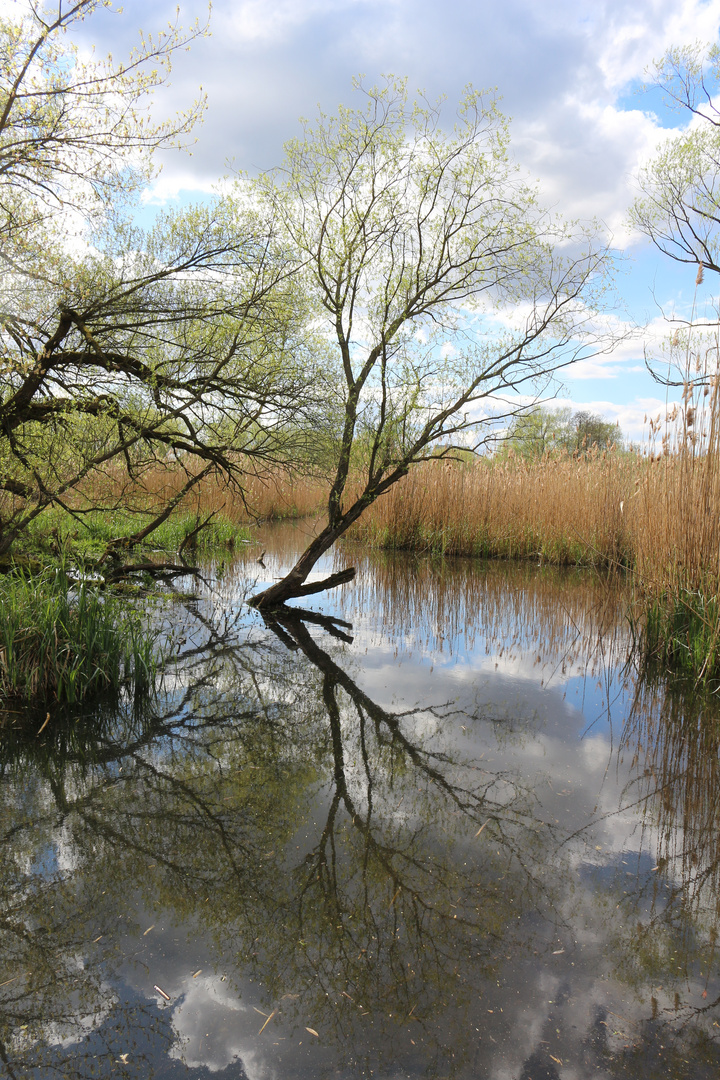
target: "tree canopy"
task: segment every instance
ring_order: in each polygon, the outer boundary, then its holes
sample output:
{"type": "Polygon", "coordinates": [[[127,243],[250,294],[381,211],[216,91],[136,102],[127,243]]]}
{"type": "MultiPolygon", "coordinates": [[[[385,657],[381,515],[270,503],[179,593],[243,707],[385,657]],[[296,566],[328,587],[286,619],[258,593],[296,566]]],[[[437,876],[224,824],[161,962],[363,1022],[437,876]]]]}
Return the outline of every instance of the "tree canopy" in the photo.
{"type": "Polygon", "coordinates": [[[152,174],[152,150],[175,143],[189,132],[202,106],[153,126],[138,109],[150,90],[165,79],[172,54],[201,31],[196,27],[186,34],[177,27],[143,40],[125,63],[81,60],[63,33],[100,6],[91,0],[79,0],[50,16],[34,4],[20,22],[0,21],[0,51],[4,59],[0,103],[0,550],[6,551],[34,518],[49,506],[63,506],[77,517],[97,505],[103,478],[126,490],[149,468],[174,464],[182,482],[154,519],[160,521],[203,476],[218,469],[230,480],[257,462],[296,455],[303,414],[314,407],[318,348],[311,350],[307,306],[293,278],[295,259],[278,240],[271,220],[255,207],[222,201],[163,216],[149,233],[133,227],[122,206],[152,174]],[[84,229],[74,241],[67,231],[84,229]]]}
{"type": "Polygon", "coordinates": [[[667,101],[675,108],[697,119],[682,134],[669,136],[640,176],[641,193],[631,210],[631,221],[664,254],[680,262],[695,264],[706,269],[720,272],[720,172],[718,168],[720,149],[720,112],[713,99],[720,79],[720,49],[697,44],[670,49],[654,67],[654,80],[665,92],[667,101]]]}
{"type": "Polygon", "coordinates": [[[621,444],[622,436],[619,426],[605,420],[597,414],[584,410],[574,412],[568,407],[552,409],[542,405],[519,414],[513,418],[500,446],[500,455],[505,458],[511,450],[517,456],[531,460],[538,460],[548,453],[586,454],[594,449],[603,449],[621,444]]]}

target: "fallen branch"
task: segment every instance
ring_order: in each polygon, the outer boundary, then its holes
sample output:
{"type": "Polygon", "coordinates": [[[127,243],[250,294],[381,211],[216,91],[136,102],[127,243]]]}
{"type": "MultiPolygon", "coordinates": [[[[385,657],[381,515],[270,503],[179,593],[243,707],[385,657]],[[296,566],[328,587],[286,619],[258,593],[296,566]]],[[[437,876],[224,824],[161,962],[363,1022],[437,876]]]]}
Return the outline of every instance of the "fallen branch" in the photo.
{"type": "Polygon", "coordinates": [[[157,563],[147,561],[134,564],[118,565],[104,574],[105,582],[109,584],[119,581],[133,573],[146,573],[160,577],[165,576],[169,577],[192,574],[200,577],[200,568],[185,564],[157,563]]]}

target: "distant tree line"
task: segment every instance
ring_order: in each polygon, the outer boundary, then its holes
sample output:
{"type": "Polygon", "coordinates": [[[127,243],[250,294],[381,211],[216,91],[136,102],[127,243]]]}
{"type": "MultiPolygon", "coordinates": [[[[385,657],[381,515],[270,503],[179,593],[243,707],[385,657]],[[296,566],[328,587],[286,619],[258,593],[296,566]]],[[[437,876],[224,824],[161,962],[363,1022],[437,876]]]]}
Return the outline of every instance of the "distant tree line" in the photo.
{"type": "Polygon", "coordinates": [[[538,460],[547,454],[558,453],[585,455],[599,449],[620,449],[624,443],[620,425],[606,421],[599,415],[583,410],[573,412],[569,407],[554,409],[538,407],[514,417],[501,444],[498,453],[501,458],[511,454],[530,460],[538,460]]]}

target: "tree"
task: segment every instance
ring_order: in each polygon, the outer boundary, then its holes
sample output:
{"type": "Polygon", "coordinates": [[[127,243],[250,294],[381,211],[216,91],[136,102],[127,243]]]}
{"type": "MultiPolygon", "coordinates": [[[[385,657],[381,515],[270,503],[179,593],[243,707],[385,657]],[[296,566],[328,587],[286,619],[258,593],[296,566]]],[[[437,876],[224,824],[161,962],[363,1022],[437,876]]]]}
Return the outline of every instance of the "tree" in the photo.
{"type": "Polygon", "coordinates": [[[720,272],[720,251],[718,247],[720,218],[720,113],[712,97],[720,78],[720,48],[695,45],[670,49],[655,66],[654,80],[665,92],[670,104],[698,119],[681,134],[668,138],[655,157],[639,176],[642,194],[635,202],[631,212],[631,223],[651,240],[661,252],[677,261],[720,272]]]}
{"type": "Polygon", "coordinates": [[[150,124],[137,112],[149,92],[164,81],[172,53],[201,32],[197,27],[185,34],[176,26],[142,42],[126,63],[82,61],[63,35],[101,6],[97,0],[79,0],[49,15],[33,2],[20,22],[0,21],[0,348],[0,553],[6,552],[32,521],[50,506],[61,506],[78,517],[103,503],[103,484],[120,503],[148,469],[173,465],[180,480],[155,509],[154,520],[134,533],[130,545],[144,538],[198,482],[214,470],[233,480],[255,463],[286,458],[301,445],[303,411],[311,409],[316,364],[309,350],[307,305],[293,283],[294,264],[275,235],[271,221],[247,203],[241,211],[225,201],[162,217],[148,234],[132,227],[122,208],[153,173],[152,151],[185,138],[202,106],[162,124],[150,124]],[[67,232],[82,233],[69,244],[67,232]]]}
{"type": "Polygon", "coordinates": [[[233,232],[221,204],[165,217],[148,236],[135,235],[130,245],[123,231],[101,253],[72,262],[66,255],[54,274],[52,266],[36,276],[8,275],[0,284],[4,321],[2,334],[6,363],[0,378],[0,491],[0,551],[7,550],[33,519],[50,506],[60,505],[79,518],[102,503],[104,489],[121,504],[149,470],[173,466],[181,481],[156,510],[155,518],[129,539],[136,544],[158,525],[196,484],[214,471],[231,479],[268,461],[285,460],[303,449],[303,413],[310,410],[316,363],[309,353],[301,300],[287,276],[285,261],[258,215],[233,216],[233,232]]]}
{"type": "Polygon", "coordinates": [[[186,111],[157,124],[141,113],[153,91],[166,81],[173,53],[189,44],[205,31],[197,22],[185,33],[177,21],[155,36],[144,37],[126,61],[84,59],[67,34],[99,9],[112,6],[102,0],[74,0],[45,8],[36,0],[26,0],[19,18],[0,18],[0,182],[2,193],[0,231],[5,269],[19,269],[15,260],[21,255],[32,262],[35,246],[59,217],[66,226],[68,209],[94,220],[138,192],[153,174],[152,152],[161,147],[181,145],[203,112],[204,98],[197,101],[186,111]],[[30,228],[32,237],[22,236],[30,228]]]}
{"type": "Polygon", "coordinates": [[[540,460],[546,452],[564,449],[572,418],[571,410],[567,408],[553,410],[540,406],[514,416],[501,445],[500,455],[505,458],[511,450],[517,456],[531,460],[540,460]]]}
{"type": "Polygon", "coordinates": [[[365,109],[341,108],[334,118],[321,114],[316,126],[305,125],[305,138],[289,143],[284,171],[260,179],[259,190],[303,262],[302,278],[307,295],[314,299],[335,358],[331,391],[337,403],[337,438],[327,523],[285,578],[253,598],[254,605],[265,609],[352,578],[350,569],[312,586],[304,582],[318,559],[364,510],[419,462],[481,445],[497,431],[496,423],[514,414],[514,395],[546,385],[551,373],[597,343],[592,324],[592,308],[608,267],[607,254],[581,226],[567,226],[545,211],[508,156],[508,127],[494,100],[469,90],[460,104],[453,131],[442,129],[439,108],[408,100],[404,83],[388,79],[384,87],[367,90],[365,109]]]}
{"type": "Polygon", "coordinates": [[[621,439],[621,435],[618,425],[604,420],[600,415],[586,411],[579,411],[573,414],[571,422],[572,441],[568,447],[574,452],[580,454],[586,453],[594,448],[601,449],[612,446],[621,439]]]}

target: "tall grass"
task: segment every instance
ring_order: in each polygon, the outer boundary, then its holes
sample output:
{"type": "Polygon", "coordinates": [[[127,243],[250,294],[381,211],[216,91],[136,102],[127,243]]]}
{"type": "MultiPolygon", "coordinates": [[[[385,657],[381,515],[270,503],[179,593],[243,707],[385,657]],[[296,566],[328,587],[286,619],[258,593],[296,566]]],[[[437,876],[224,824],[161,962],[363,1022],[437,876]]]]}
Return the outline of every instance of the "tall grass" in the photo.
{"type": "Polygon", "coordinates": [[[559,565],[627,565],[632,558],[632,540],[625,508],[634,489],[634,482],[644,467],[634,456],[600,452],[581,458],[564,455],[533,462],[511,457],[503,461],[483,460],[470,463],[431,461],[413,470],[368,511],[353,529],[352,537],[380,547],[495,558],[527,558],[559,565]]]}
{"type": "MultiPolygon", "coordinates": [[[[243,475],[238,484],[228,482],[225,477],[217,474],[207,476],[190,491],[178,508],[178,517],[205,518],[210,514],[237,525],[245,525],[257,522],[303,517],[316,513],[325,506],[329,484],[314,475],[297,475],[277,467],[261,473],[243,475]]],[[[184,472],[176,465],[156,465],[130,483],[123,469],[118,466],[108,470],[103,477],[95,477],[92,487],[82,493],[89,506],[94,506],[101,500],[108,506],[129,507],[135,512],[151,512],[166,505],[182,488],[187,478],[184,472]]]]}
{"type": "Polygon", "coordinates": [[[138,691],[152,684],[158,663],[154,647],[154,638],[143,619],[120,599],[102,594],[88,584],[72,585],[64,567],[33,575],[11,574],[0,580],[0,701],[5,704],[13,700],[42,704],[53,702],[72,704],[130,681],[138,691]]]}
{"type": "MultiPolygon", "coordinates": [[[[720,338],[717,331],[701,336],[691,326],[684,334],[676,333],[670,344],[670,372],[673,362],[682,379],[682,400],[650,421],[650,454],[653,464],[644,483],[638,483],[634,499],[638,521],[635,549],[636,579],[646,601],[647,613],[643,627],[647,658],[702,679],[720,677],[720,419],[720,338]]],[[[702,268],[698,270],[696,287],[702,283],[702,268]]]]}
{"type": "MultiPolygon", "coordinates": [[[[326,503],[329,484],[313,475],[297,475],[277,467],[261,473],[244,475],[239,484],[230,484],[222,475],[209,475],[191,491],[178,509],[180,517],[184,514],[193,519],[211,514],[237,525],[245,525],[257,522],[304,517],[318,512],[326,503]]],[[[132,506],[162,507],[181,489],[187,478],[179,466],[156,466],[146,472],[128,488],[124,472],[107,473],[104,487],[98,483],[88,494],[92,501],[102,497],[132,506]]]]}

